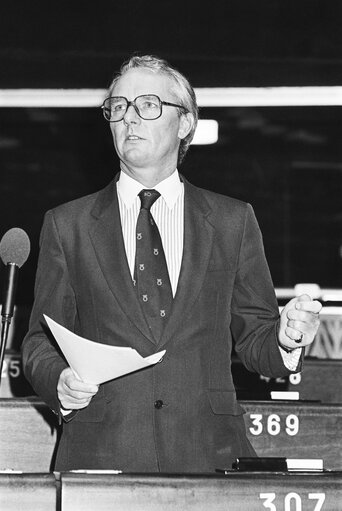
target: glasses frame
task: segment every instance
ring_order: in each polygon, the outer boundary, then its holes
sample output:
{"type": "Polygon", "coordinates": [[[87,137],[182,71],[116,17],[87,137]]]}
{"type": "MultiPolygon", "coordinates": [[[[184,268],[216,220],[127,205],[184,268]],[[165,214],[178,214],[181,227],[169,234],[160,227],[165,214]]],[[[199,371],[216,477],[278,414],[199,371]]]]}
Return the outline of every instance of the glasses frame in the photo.
{"type": "Polygon", "coordinates": [[[103,114],[104,118],[109,122],[119,122],[123,120],[127,112],[129,107],[132,106],[140,118],[144,120],[150,120],[152,121],[160,118],[163,112],[163,105],[168,106],[176,107],[182,109],[185,113],[188,110],[184,106],[169,102],[163,101],[160,99],[158,95],[154,94],[143,94],[136,97],[133,101],[129,101],[126,97],[122,96],[110,96],[105,99],[101,107],[103,114]],[[138,108],[136,104],[136,100],[140,98],[141,97],[152,96],[158,99],[160,106],[160,114],[156,117],[152,119],[144,118],[140,113],[138,108]],[[106,101],[113,98],[121,98],[125,100],[127,104],[125,112],[123,114],[121,119],[113,120],[107,119],[105,112],[106,107],[105,104],[106,101]]]}

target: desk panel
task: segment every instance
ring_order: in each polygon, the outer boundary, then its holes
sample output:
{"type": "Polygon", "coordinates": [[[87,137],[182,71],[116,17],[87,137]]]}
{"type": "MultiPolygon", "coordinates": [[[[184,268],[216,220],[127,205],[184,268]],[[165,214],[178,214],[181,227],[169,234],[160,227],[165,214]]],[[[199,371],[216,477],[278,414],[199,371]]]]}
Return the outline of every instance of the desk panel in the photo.
{"type": "Polygon", "coordinates": [[[302,373],[293,374],[288,377],[280,378],[272,378],[261,376],[256,373],[249,372],[238,359],[234,358],[232,365],[232,373],[237,392],[238,399],[253,400],[271,400],[271,391],[298,391],[301,400],[311,400],[320,401],[323,403],[342,403],[342,360],[316,359],[305,359],[302,373]]]}
{"type": "MultiPolygon", "coordinates": [[[[259,456],[282,456],[294,458],[323,458],[325,468],[337,470],[342,468],[342,405],[326,405],[303,402],[274,402],[240,401],[246,412],[245,419],[248,437],[259,456]]],[[[0,399],[0,469],[6,469],[21,470],[25,472],[38,472],[49,471],[57,437],[57,429],[56,418],[48,408],[42,402],[35,398],[27,399],[0,399]]]]}
{"type": "Polygon", "coordinates": [[[326,405],[295,401],[291,402],[271,401],[266,402],[248,401],[239,401],[246,411],[245,420],[248,437],[259,456],[284,456],[290,458],[323,458],[325,468],[337,470],[342,468],[342,405],[326,405]]]}
{"type": "Polygon", "coordinates": [[[19,352],[12,350],[6,350],[5,353],[1,377],[0,396],[1,398],[12,397],[23,397],[30,396],[35,394],[32,388],[24,376],[23,371],[21,357],[19,352]]]}
{"type": "Polygon", "coordinates": [[[57,437],[56,431],[57,425],[55,416],[48,408],[45,404],[35,398],[31,399],[24,399],[0,399],[0,470],[11,469],[26,472],[49,472],[57,437]]]}
{"type": "Polygon", "coordinates": [[[342,404],[342,360],[331,360],[308,359],[304,361],[304,368],[302,372],[298,374],[294,374],[289,377],[287,390],[292,391],[299,391],[300,399],[307,400],[312,400],[316,399],[326,403],[338,403],[342,404]]]}
{"type": "Polygon", "coordinates": [[[111,475],[61,474],[62,511],[112,511],[117,509],[121,511],[231,511],[248,511],[268,509],[275,511],[321,511],[337,511],[342,509],[342,473],[305,474],[283,473],[256,473],[231,473],[226,476],[197,476],[111,475]]]}
{"type": "Polygon", "coordinates": [[[0,507],[1,511],[56,511],[57,507],[57,495],[55,478],[53,474],[0,474],[0,507]]]}

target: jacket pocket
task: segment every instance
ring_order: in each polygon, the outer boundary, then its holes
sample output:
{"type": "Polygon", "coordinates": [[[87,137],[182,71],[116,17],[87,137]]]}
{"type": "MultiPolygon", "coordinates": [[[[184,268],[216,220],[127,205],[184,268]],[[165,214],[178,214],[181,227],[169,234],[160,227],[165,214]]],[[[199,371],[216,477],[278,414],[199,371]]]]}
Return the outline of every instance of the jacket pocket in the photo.
{"type": "Polygon", "coordinates": [[[106,410],[106,400],[105,400],[102,386],[101,385],[98,392],[90,402],[87,407],[78,411],[73,420],[77,422],[100,422],[103,420],[106,410]]]}
{"type": "Polygon", "coordinates": [[[234,391],[214,390],[208,390],[208,396],[211,408],[214,414],[221,415],[232,415],[237,416],[246,413],[242,406],[238,402],[234,391]]]}

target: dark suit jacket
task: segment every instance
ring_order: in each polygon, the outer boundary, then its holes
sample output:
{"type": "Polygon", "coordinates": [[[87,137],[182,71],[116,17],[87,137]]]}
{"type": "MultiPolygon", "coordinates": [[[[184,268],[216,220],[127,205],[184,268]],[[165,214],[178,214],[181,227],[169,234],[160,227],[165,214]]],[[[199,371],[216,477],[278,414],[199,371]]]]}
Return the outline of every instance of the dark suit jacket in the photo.
{"type": "Polygon", "coordinates": [[[115,182],[99,192],[61,206],[47,213],[41,235],[41,247],[30,329],[23,343],[23,362],[26,376],[36,391],[54,411],[59,410],[56,388],[60,373],[67,365],[44,324],[43,313],[81,336],[102,343],[133,347],[144,357],[166,348],[166,353],[161,363],[101,385],[98,393],[88,406],[64,424],[56,462],[56,470],[76,468],[112,468],[138,472],[212,472],[219,467],[230,467],[236,457],[255,455],[246,437],[242,408],[237,402],[230,368],[232,343],[247,368],[267,376],[278,377],[289,373],[282,361],[276,338],[278,307],[264,253],[261,235],[251,205],[192,186],[185,180],[185,227],[183,260],[172,312],[158,346],[152,338],[137,300],[125,254],[115,182]],[[154,407],[158,399],[162,407],[154,407]]]}

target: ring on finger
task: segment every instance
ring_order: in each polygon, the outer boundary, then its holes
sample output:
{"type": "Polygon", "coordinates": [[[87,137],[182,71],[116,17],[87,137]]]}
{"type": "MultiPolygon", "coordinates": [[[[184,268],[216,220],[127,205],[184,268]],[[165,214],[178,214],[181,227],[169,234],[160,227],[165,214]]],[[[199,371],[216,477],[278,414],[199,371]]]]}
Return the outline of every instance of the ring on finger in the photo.
{"type": "Polygon", "coordinates": [[[296,343],[300,343],[303,339],[304,335],[305,334],[301,333],[299,338],[295,340],[296,343]]]}

